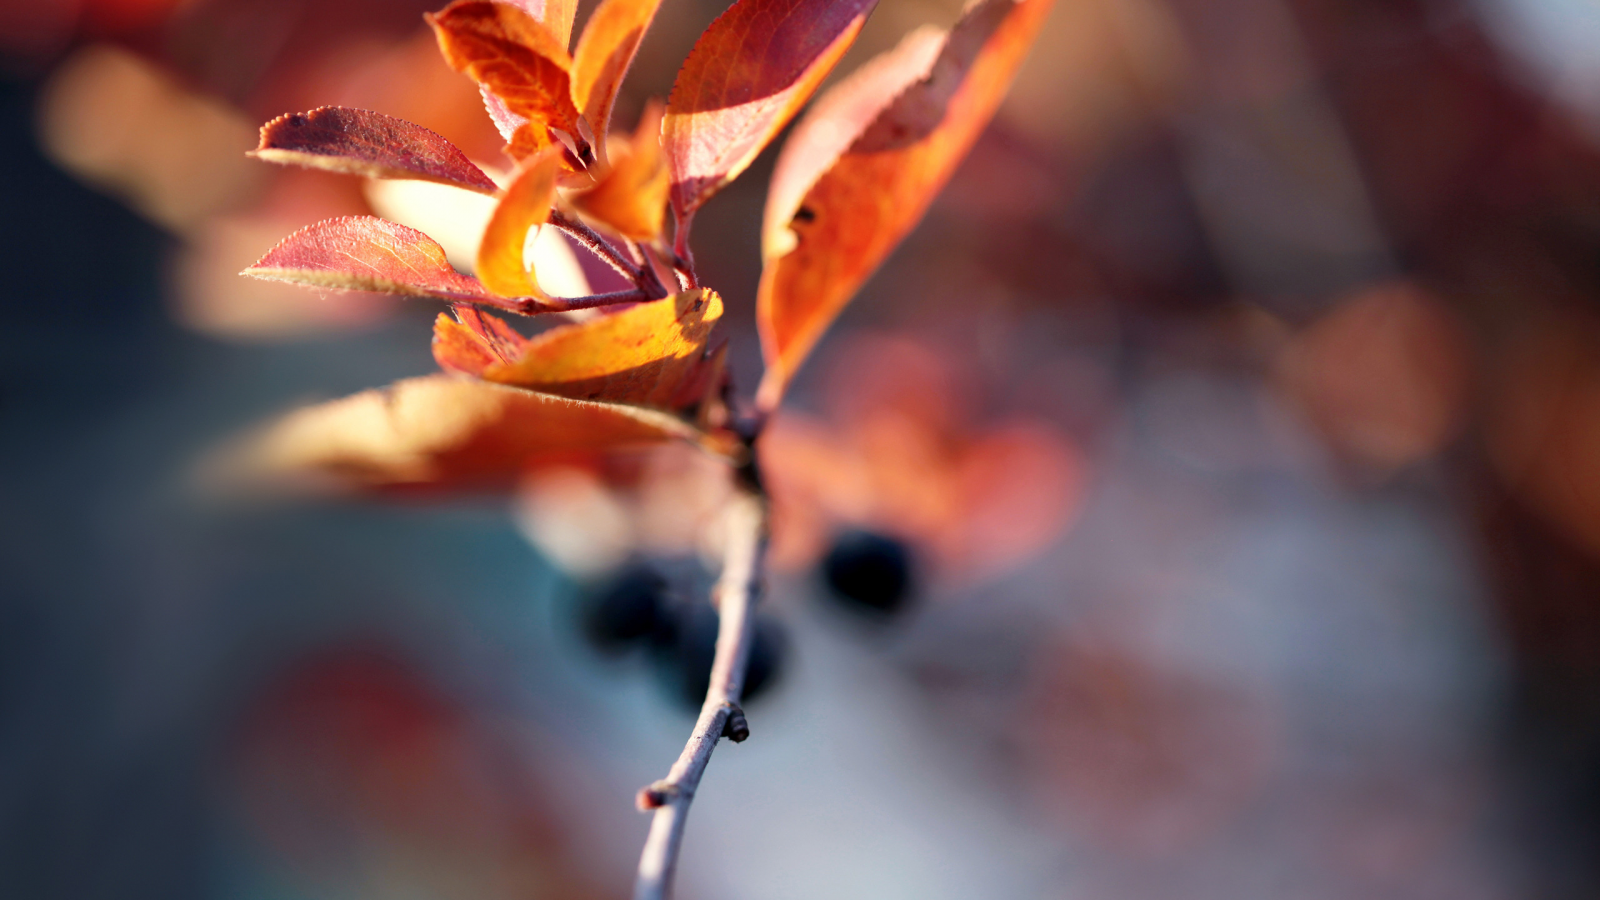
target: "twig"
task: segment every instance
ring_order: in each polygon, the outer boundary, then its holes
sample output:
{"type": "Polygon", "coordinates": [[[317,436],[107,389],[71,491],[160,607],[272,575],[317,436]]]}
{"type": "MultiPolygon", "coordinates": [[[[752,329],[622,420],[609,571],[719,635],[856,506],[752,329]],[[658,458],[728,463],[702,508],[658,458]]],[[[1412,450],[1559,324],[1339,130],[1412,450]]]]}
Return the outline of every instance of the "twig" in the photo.
{"type": "Polygon", "coordinates": [[[572,311],[622,303],[647,301],[657,299],[653,293],[645,290],[634,289],[623,291],[569,298],[552,298],[550,306],[557,311],[572,311]]]}
{"type": "Polygon", "coordinates": [[[683,751],[666,777],[639,791],[638,804],[642,810],[655,810],[640,862],[633,900],[666,900],[670,895],[689,807],[718,739],[725,734],[738,743],[750,734],[739,704],[745,677],[753,631],[751,610],[759,591],[761,567],[766,543],[767,502],[752,460],[738,470],[739,489],[725,510],[726,543],[723,569],[714,593],[719,606],[720,622],[708,691],[700,715],[683,751]]]}
{"type": "Polygon", "coordinates": [[[637,288],[631,290],[567,298],[557,297],[473,298],[462,302],[489,307],[522,315],[530,316],[547,313],[571,311],[632,302],[639,302],[657,299],[657,295],[649,291],[637,288]]]}
{"type": "Polygon", "coordinates": [[[642,287],[641,270],[630,261],[599,233],[580,221],[563,213],[558,209],[551,209],[549,217],[549,223],[564,231],[631,281],[642,287]]]}

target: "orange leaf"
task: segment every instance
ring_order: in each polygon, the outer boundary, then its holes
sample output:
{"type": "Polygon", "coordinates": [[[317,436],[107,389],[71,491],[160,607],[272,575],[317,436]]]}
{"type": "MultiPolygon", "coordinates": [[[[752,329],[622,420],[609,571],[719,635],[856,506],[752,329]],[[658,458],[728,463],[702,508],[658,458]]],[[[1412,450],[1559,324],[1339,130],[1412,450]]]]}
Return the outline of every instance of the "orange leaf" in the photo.
{"type": "Polygon", "coordinates": [[[351,216],[321,221],[291,234],[241,274],[263,279],[290,282],[304,285],[479,302],[495,302],[478,280],[458,273],[447,262],[443,248],[422,232],[375,217],[351,216]]]}
{"type": "Polygon", "coordinates": [[[574,400],[445,374],[403,380],[385,389],[370,391],[292,412],[226,453],[212,465],[212,478],[228,486],[294,486],[348,491],[424,487],[486,487],[510,484],[530,463],[555,454],[611,450],[680,438],[706,444],[708,437],[683,420],[666,413],[624,405],[574,400]]]}
{"type": "Polygon", "coordinates": [[[485,193],[497,191],[495,183],[444,137],[421,126],[376,112],[340,107],[323,107],[304,113],[283,114],[261,128],[260,145],[251,155],[272,162],[318,168],[373,177],[426,180],[485,193]]]}
{"type": "Polygon", "coordinates": [[[461,322],[441,313],[435,325],[434,353],[441,366],[492,381],[577,399],[616,402],[666,409],[683,402],[682,391],[686,383],[705,376],[703,366],[709,334],[722,313],[722,299],[713,291],[701,288],[578,323],[557,328],[525,340],[495,318],[470,310],[460,310],[461,322]]]}
{"type": "Polygon", "coordinates": [[[861,85],[840,84],[841,98],[818,104],[818,115],[837,116],[836,123],[859,122],[867,97],[851,93],[876,85],[885,107],[831,166],[821,166],[813,156],[833,143],[809,132],[831,126],[825,120],[803,123],[798,153],[814,155],[781,160],[774,176],[779,180],[770,196],[764,245],[766,261],[758,297],[758,322],[768,368],[757,399],[766,408],[776,407],[788,380],[837,313],[900,240],[913,228],[992,116],[1042,24],[1052,0],[984,0],[966,10],[923,79],[895,95],[895,73],[907,74],[920,65],[924,38],[912,36],[878,72],[865,76],[861,85]],[[796,204],[797,183],[812,171],[822,171],[796,204]]]}
{"type": "Polygon", "coordinates": [[[789,135],[777,159],[768,190],[762,234],[763,256],[771,260],[793,248],[794,236],[788,227],[805,194],[900,93],[927,75],[944,45],[946,32],[933,26],[924,26],[906,35],[895,48],[870,59],[821,95],[789,135]]]}
{"type": "Polygon", "coordinates": [[[547,28],[562,48],[568,47],[577,10],[577,0],[509,0],[547,28]]]}
{"type": "Polygon", "coordinates": [[[661,0],[604,0],[589,17],[574,52],[571,89],[574,102],[594,130],[598,148],[603,152],[612,107],[619,87],[631,64],[638,46],[656,13],[661,0]]]}
{"type": "Polygon", "coordinates": [[[555,151],[547,151],[526,161],[518,169],[493,212],[482,237],[476,259],[477,274],[487,288],[494,293],[510,297],[527,296],[545,298],[532,270],[525,260],[525,246],[529,230],[547,221],[554,195],[558,161],[555,151]]]}
{"type": "Polygon", "coordinates": [[[638,241],[652,241],[662,233],[669,182],[669,177],[661,150],[659,136],[662,108],[658,102],[651,102],[645,109],[631,142],[614,154],[609,167],[591,190],[570,196],[571,202],[578,211],[628,238],[638,241]]]}
{"type": "Polygon", "coordinates": [[[519,6],[487,0],[457,0],[438,13],[425,16],[433,27],[448,65],[474,79],[504,107],[498,113],[491,102],[488,108],[502,129],[516,120],[506,120],[506,113],[528,121],[517,128],[510,144],[527,149],[538,149],[551,143],[545,128],[559,129],[581,144],[585,140],[570,88],[571,60],[562,41],[547,27],[519,6]]]}
{"type": "Polygon", "coordinates": [[[681,223],[713,194],[743,171],[795,114],[852,43],[877,0],[738,0],[702,34],[677,76],[669,101],[662,139],[672,172],[672,204],[681,223]]]}

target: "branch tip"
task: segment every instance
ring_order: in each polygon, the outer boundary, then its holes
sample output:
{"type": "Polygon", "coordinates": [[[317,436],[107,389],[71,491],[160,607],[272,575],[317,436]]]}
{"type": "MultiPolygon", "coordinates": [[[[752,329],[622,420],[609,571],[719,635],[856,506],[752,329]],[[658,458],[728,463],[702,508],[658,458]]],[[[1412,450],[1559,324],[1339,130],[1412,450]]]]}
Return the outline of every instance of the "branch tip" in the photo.
{"type": "Polygon", "coordinates": [[[640,790],[636,796],[636,805],[640,812],[646,812],[662,808],[667,805],[680,794],[678,786],[667,780],[659,780],[640,790]]]}

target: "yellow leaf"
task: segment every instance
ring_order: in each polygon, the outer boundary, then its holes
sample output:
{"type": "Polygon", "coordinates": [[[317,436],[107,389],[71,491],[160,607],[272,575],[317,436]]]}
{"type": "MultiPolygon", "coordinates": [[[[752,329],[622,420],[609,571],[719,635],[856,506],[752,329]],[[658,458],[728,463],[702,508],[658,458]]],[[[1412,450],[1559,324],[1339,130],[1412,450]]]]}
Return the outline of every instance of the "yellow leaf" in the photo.
{"type": "Polygon", "coordinates": [[[436,323],[434,351],[441,366],[492,381],[576,399],[614,402],[666,409],[683,400],[682,387],[703,372],[708,338],[724,307],[716,292],[702,288],[636,306],[587,321],[554,329],[525,340],[494,317],[463,309],[461,322],[442,314],[436,323]]]}

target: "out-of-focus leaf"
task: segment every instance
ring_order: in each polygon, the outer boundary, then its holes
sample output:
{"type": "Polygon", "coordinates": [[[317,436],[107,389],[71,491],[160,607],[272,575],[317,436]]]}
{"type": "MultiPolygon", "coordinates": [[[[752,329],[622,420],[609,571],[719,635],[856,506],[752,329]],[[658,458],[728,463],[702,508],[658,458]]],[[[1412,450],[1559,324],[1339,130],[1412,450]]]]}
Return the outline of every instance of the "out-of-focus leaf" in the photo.
{"type": "Polygon", "coordinates": [[[743,171],[800,108],[854,40],[876,0],[739,0],[711,25],[695,45],[674,82],[663,130],[663,142],[672,172],[672,204],[682,222],[719,189],[743,171]]]}
{"type": "Polygon", "coordinates": [[[212,466],[211,478],[229,487],[296,487],[342,491],[437,487],[490,487],[508,484],[531,463],[550,455],[610,450],[680,438],[703,443],[707,437],[681,418],[658,411],[620,404],[587,402],[445,374],[403,380],[383,390],[373,390],[293,412],[227,452],[212,466]]]}
{"type": "Polygon", "coordinates": [[[604,0],[589,17],[574,52],[571,89],[574,102],[595,132],[598,152],[603,153],[612,107],[618,90],[632,62],[638,46],[656,13],[661,0],[604,0]]]}
{"type": "Polygon", "coordinates": [[[519,167],[491,216],[479,245],[476,262],[477,275],[489,290],[507,297],[545,297],[525,259],[525,247],[529,230],[547,221],[554,195],[558,161],[554,150],[547,150],[519,167]]]}
{"type": "Polygon", "coordinates": [[[420,179],[487,193],[497,191],[495,183],[446,138],[424,127],[381,113],[342,107],[323,107],[304,113],[292,113],[278,117],[261,128],[260,144],[252,155],[268,161],[356,174],[376,178],[420,179]]]}
{"type": "Polygon", "coordinates": [[[441,366],[492,381],[576,399],[617,402],[667,409],[684,406],[683,387],[692,380],[703,380],[708,336],[722,313],[722,302],[716,292],[700,288],[579,323],[557,328],[525,340],[495,318],[472,310],[458,310],[459,321],[441,313],[435,325],[434,353],[441,366]]]}
{"type": "Polygon", "coordinates": [[[457,0],[439,13],[425,16],[436,32],[442,53],[451,67],[472,77],[489,94],[500,101],[501,111],[489,102],[490,113],[502,128],[514,122],[508,115],[526,119],[507,141],[518,158],[551,144],[546,127],[559,129],[578,141],[584,140],[577,107],[572,101],[569,72],[572,64],[564,43],[547,27],[519,6],[487,0],[457,0]]]}
{"type": "Polygon", "coordinates": [[[257,278],[339,289],[358,290],[476,302],[496,302],[479,280],[458,273],[448,264],[443,248],[420,231],[373,217],[351,216],[320,221],[290,235],[242,273],[257,278]]]}
{"type": "Polygon", "coordinates": [[[646,107],[634,136],[625,149],[613,154],[608,168],[593,188],[571,197],[572,204],[583,214],[636,241],[654,241],[662,232],[669,185],[669,177],[661,150],[659,135],[662,109],[659,103],[653,102],[646,107]]]}
{"type": "MultiPolygon", "coordinates": [[[[767,257],[758,298],[758,321],[768,368],[757,397],[765,408],[775,407],[790,377],[845,303],[920,218],[988,122],[1041,26],[1052,0],[985,0],[969,8],[953,29],[925,77],[897,95],[884,96],[885,107],[794,205],[794,181],[818,167],[815,159],[797,159],[779,166],[784,180],[768,212],[769,229],[763,241],[767,257]],[[783,237],[775,223],[784,219],[793,239],[783,237]]],[[[870,77],[885,90],[895,86],[890,71],[910,71],[918,61],[918,37],[898,50],[884,72],[870,77]]],[[[858,122],[865,97],[849,97],[823,106],[820,112],[841,116],[840,123],[858,122]]],[[[802,142],[802,153],[833,142],[813,136],[802,142]]]]}

